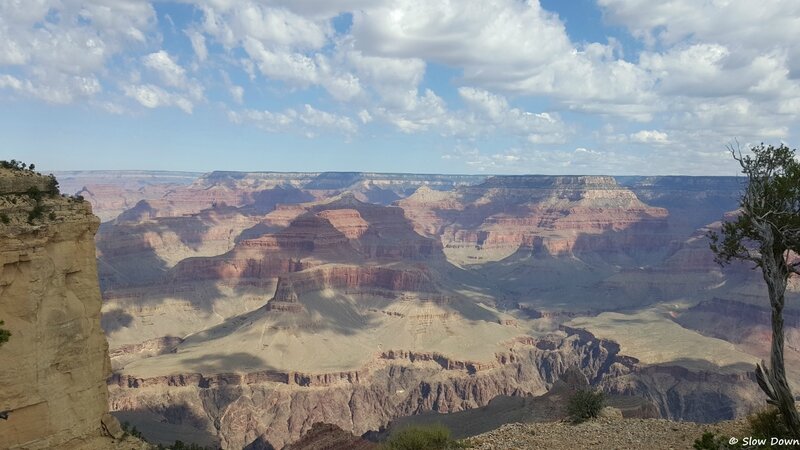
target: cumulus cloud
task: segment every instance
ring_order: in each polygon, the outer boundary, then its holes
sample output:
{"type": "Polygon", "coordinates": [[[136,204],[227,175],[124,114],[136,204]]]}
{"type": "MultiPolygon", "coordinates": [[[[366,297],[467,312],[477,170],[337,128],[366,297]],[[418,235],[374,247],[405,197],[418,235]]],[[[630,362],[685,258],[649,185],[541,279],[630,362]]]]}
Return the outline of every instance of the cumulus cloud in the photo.
{"type": "Polygon", "coordinates": [[[187,30],[186,34],[190,40],[193,49],[198,60],[201,62],[205,61],[208,57],[208,50],[206,44],[204,35],[199,32],[195,30],[187,30]]]}
{"type": "Polygon", "coordinates": [[[800,3],[789,0],[769,1],[756,8],[747,0],[709,1],[667,0],[654,4],[637,0],[597,0],[605,23],[627,29],[644,47],[630,46],[610,38],[581,43],[569,34],[562,17],[543,8],[538,0],[446,0],[433,2],[421,0],[187,0],[192,13],[168,25],[158,23],[157,4],[147,0],[34,0],[0,2],[0,100],[10,97],[64,104],[82,102],[112,113],[166,107],[191,113],[201,105],[219,105],[233,122],[252,125],[271,132],[358,134],[359,129],[389,126],[393,133],[436,133],[452,146],[467,145],[463,160],[476,167],[536,170],[536,164],[580,170],[579,161],[589,161],[608,171],[621,166],[598,162],[597,157],[617,158],[624,164],[650,167],[666,155],[691,154],[698,160],[719,162],[720,152],[701,150],[737,137],[745,141],[795,138],[800,107],[800,37],[800,3]],[[493,139],[513,141],[514,149],[499,152],[495,145],[482,146],[493,139]],[[275,110],[263,106],[276,100],[282,106],[275,110]],[[441,72],[452,74],[445,82],[435,77],[441,72]],[[352,16],[352,26],[341,26],[352,16]]]}
{"type": "Polygon", "coordinates": [[[228,111],[228,117],[231,122],[238,124],[252,124],[265,131],[271,132],[282,131],[298,131],[309,137],[315,137],[319,132],[349,135],[356,133],[358,129],[357,125],[351,118],[315,109],[310,104],[305,104],[302,109],[298,110],[291,108],[281,112],[274,112],[266,110],[259,110],[247,109],[240,111],[228,111]]]}
{"type": "Polygon", "coordinates": [[[665,144],[669,142],[668,136],[666,133],[656,130],[642,130],[637,132],[630,135],[630,139],[632,142],[648,144],[665,144]]]}
{"type": "Polygon", "coordinates": [[[157,73],[165,84],[174,87],[185,87],[187,83],[186,72],[184,68],[177,64],[167,52],[160,50],[160,51],[152,53],[143,58],[144,65],[157,73]]]}
{"type": "Polygon", "coordinates": [[[106,66],[111,57],[124,51],[127,46],[145,42],[154,24],[155,16],[153,7],[149,3],[130,0],[97,0],[90,2],[56,1],[37,0],[28,2],[10,1],[0,3],[0,66],[17,71],[20,83],[6,84],[5,88],[10,88],[19,94],[38,98],[53,103],[69,103],[78,99],[92,97],[103,90],[100,78],[107,70],[106,66]]]}
{"type": "Polygon", "coordinates": [[[181,95],[169,92],[157,86],[150,84],[143,84],[141,85],[129,85],[123,87],[125,95],[135,100],[144,107],[152,109],[162,107],[174,106],[190,114],[192,113],[194,106],[191,100],[181,95]]]}
{"type": "Polygon", "coordinates": [[[564,143],[569,130],[557,114],[546,112],[535,113],[510,107],[506,98],[485,90],[468,87],[461,87],[458,91],[460,96],[472,113],[467,116],[465,129],[473,133],[485,133],[496,130],[506,131],[525,138],[531,143],[538,144],[557,144],[564,143]]]}

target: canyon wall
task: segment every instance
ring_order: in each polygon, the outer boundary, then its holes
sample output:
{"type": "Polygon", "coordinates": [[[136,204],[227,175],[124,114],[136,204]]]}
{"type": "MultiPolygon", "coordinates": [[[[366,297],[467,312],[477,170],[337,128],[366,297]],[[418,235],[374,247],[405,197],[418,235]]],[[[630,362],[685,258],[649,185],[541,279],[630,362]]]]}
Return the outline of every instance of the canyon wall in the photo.
{"type": "Polygon", "coordinates": [[[103,427],[119,431],[119,424],[108,415],[106,379],[110,372],[107,344],[100,322],[101,297],[98,285],[93,238],[100,220],[93,215],[89,203],[47,194],[34,196],[14,193],[33,185],[43,192],[50,180],[29,171],[0,171],[0,304],[0,318],[11,333],[10,340],[0,348],[0,409],[8,417],[0,421],[0,448],[50,449],[93,448],[113,448],[110,438],[102,440],[103,427]],[[39,208],[40,214],[33,214],[34,208],[39,208]]]}
{"type": "Polygon", "coordinates": [[[221,374],[214,376],[190,374],[143,379],[115,376],[110,387],[112,408],[131,417],[148,416],[176,427],[193,427],[198,435],[214,436],[212,441],[227,449],[247,449],[280,448],[298,439],[317,422],[329,423],[356,435],[382,428],[396,418],[428,412],[450,413],[482,407],[498,396],[528,396],[545,394],[565,372],[577,369],[591,382],[610,394],[631,395],[646,399],[662,416],[678,420],[712,421],[731,418],[748,411],[762,399],[750,372],[725,374],[689,370],[676,366],[640,366],[635,359],[620,355],[618,344],[573,329],[572,334],[558,333],[538,338],[519,339],[509,343],[507,350],[497,353],[495,360],[484,364],[450,360],[439,355],[387,351],[368,367],[348,374],[318,374],[311,383],[297,383],[310,377],[296,374],[221,374]]]}

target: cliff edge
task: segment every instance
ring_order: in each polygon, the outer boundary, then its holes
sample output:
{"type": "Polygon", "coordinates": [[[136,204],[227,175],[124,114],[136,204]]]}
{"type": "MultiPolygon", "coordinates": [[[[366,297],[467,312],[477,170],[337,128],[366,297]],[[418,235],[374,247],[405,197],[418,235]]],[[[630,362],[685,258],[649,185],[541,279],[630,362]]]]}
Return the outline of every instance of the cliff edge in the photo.
{"type": "Polygon", "coordinates": [[[93,238],[100,222],[92,213],[90,204],[80,199],[60,196],[55,178],[17,168],[0,168],[0,318],[11,335],[9,340],[0,347],[0,439],[0,447],[13,449],[140,448],[143,443],[129,439],[123,444],[113,440],[109,435],[123,436],[118,424],[108,413],[106,378],[110,375],[108,347],[100,322],[101,297],[98,282],[93,238]]]}

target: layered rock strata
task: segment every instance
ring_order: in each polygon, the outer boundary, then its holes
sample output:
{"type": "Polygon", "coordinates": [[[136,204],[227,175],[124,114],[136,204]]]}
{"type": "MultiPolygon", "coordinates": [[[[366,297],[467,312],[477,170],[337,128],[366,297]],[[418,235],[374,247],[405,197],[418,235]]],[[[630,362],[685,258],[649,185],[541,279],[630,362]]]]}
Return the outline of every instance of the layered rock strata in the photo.
{"type": "Polygon", "coordinates": [[[98,287],[93,236],[100,223],[88,203],[49,194],[14,194],[36,186],[41,191],[51,183],[50,179],[27,172],[0,170],[0,318],[11,333],[11,339],[0,347],[0,408],[7,416],[0,424],[0,448],[50,449],[93,448],[104,427],[101,421],[106,415],[105,428],[119,428],[108,415],[106,379],[110,372],[106,340],[100,325],[101,295],[98,287]]]}
{"type": "Polygon", "coordinates": [[[446,413],[481,407],[497,396],[543,395],[568,370],[578,370],[590,381],[610,394],[635,396],[649,402],[666,418],[712,420],[730,418],[761,400],[750,373],[721,375],[712,372],[692,371],[676,366],[639,366],[635,359],[619,355],[619,345],[576,330],[575,334],[516,340],[496,356],[495,361],[481,365],[465,361],[448,361],[441,355],[396,351],[386,352],[371,365],[348,376],[316,377],[321,383],[296,383],[297,376],[278,379],[256,374],[178,375],[148,379],[115,378],[111,387],[113,409],[151,415],[173,424],[191,423],[200,431],[216,435],[222,448],[270,446],[279,448],[298,439],[318,422],[329,423],[356,435],[380,429],[393,419],[432,411],[446,413]]]}

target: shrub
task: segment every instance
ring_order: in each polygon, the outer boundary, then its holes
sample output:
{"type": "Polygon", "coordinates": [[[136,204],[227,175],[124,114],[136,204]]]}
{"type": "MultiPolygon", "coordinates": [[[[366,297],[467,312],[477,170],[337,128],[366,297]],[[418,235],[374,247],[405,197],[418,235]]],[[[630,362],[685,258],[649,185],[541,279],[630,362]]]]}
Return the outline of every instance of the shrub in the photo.
{"type": "Polygon", "coordinates": [[[47,193],[51,195],[52,196],[58,195],[60,193],[59,188],[59,184],[56,178],[53,174],[48,175],[47,193]]]}
{"type": "MultiPolygon", "coordinates": [[[[771,406],[748,416],[748,420],[752,437],[769,439],[773,437],[781,438],[791,436],[783,421],[777,408],[771,406]]],[[[766,448],[772,448],[771,446],[766,448]]]]}
{"type": "Polygon", "coordinates": [[[126,436],[128,435],[144,440],[144,439],[141,433],[136,427],[131,425],[129,422],[126,421],[121,424],[121,426],[126,436]]]}
{"type": "MultiPolygon", "coordinates": [[[[9,340],[11,333],[7,330],[0,328],[0,346],[9,340]]],[[[4,325],[4,321],[0,320],[0,325],[4,325]]]]}
{"type": "Polygon", "coordinates": [[[567,413],[569,418],[575,423],[579,423],[591,418],[596,418],[604,406],[605,400],[604,394],[600,391],[595,391],[587,389],[580,389],[569,398],[567,406],[567,413]]]}
{"type": "Polygon", "coordinates": [[[424,426],[413,426],[402,429],[391,435],[384,445],[384,449],[397,450],[440,450],[462,448],[464,446],[450,438],[450,430],[441,424],[424,426]]]}
{"type": "Polygon", "coordinates": [[[4,223],[2,224],[6,224],[10,223],[10,219],[8,215],[5,213],[0,213],[0,222],[4,223]]]}
{"type": "Polygon", "coordinates": [[[743,449],[742,443],[730,444],[729,439],[722,436],[717,436],[711,432],[705,432],[701,438],[695,440],[693,447],[696,450],[730,450],[743,449]]]}
{"type": "Polygon", "coordinates": [[[32,224],[34,220],[35,220],[41,217],[45,210],[45,207],[40,204],[36,204],[34,207],[28,214],[27,223],[32,224]]]}
{"type": "Polygon", "coordinates": [[[4,160],[0,161],[0,167],[7,169],[9,169],[19,171],[24,170],[25,166],[26,166],[23,162],[12,159],[12,160],[8,161],[4,160]]]}
{"type": "Polygon", "coordinates": [[[42,197],[42,192],[35,186],[31,186],[26,192],[28,196],[38,202],[42,197]]]}

